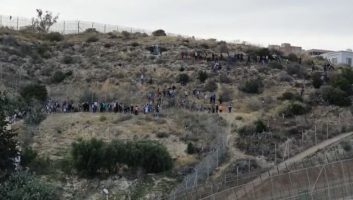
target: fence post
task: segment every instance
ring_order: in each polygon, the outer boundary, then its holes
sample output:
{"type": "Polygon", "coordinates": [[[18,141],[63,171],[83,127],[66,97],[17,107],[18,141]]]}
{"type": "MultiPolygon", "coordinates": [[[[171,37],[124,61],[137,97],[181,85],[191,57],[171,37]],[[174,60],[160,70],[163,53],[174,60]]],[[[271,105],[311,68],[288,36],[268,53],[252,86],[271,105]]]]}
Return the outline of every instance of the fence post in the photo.
{"type": "Polygon", "coordinates": [[[106,33],[106,25],[104,25],[104,33],[106,33]]]}
{"type": "Polygon", "coordinates": [[[19,30],[19,17],[17,17],[17,30],[19,30]]]}
{"type": "Polygon", "coordinates": [[[4,26],[2,24],[2,15],[0,15],[0,27],[4,26]]]}
{"type": "Polygon", "coordinates": [[[63,32],[61,33],[65,34],[66,30],[66,21],[63,21],[63,32]]]}
{"type": "Polygon", "coordinates": [[[77,32],[79,35],[80,31],[80,21],[78,21],[77,28],[77,32]]]}

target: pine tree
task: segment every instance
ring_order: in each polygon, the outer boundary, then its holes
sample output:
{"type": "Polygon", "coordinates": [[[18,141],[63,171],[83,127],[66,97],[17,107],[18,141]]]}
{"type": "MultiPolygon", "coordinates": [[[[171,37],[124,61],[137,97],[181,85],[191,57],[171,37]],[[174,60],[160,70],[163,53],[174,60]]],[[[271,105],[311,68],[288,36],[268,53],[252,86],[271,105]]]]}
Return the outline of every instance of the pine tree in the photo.
{"type": "Polygon", "coordinates": [[[16,133],[11,129],[9,127],[9,123],[6,119],[5,110],[6,106],[6,102],[5,98],[1,95],[0,100],[0,172],[5,172],[13,170],[15,166],[14,163],[13,159],[16,157],[18,152],[16,147],[17,145],[16,137],[16,133]]]}

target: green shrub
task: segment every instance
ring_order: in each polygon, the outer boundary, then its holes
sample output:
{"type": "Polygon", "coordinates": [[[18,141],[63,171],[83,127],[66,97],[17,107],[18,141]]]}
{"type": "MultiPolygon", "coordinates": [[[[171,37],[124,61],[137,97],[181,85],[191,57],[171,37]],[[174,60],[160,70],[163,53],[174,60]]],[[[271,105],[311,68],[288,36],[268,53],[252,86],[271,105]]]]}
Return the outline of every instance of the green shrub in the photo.
{"type": "Polygon", "coordinates": [[[324,101],[328,102],[329,104],[344,107],[346,107],[351,105],[351,101],[347,94],[345,92],[338,88],[335,88],[331,86],[323,86],[321,89],[321,95],[324,101]]]}
{"type": "Polygon", "coordinates": [[[186,152],[189,154],[195,154],[196,153],[196,149],[194,145],[190,142],[189,142],[187,146],[186,152]]]}
{"type": "Polygon", "coordinates": [[[62,60],[62,63],[67,64],[74,64],[75,61],[73,57],[69,55],[65,55],[62,60]]]}
{"type": "Polygon", "coordinates": [[[92,139],[88,141],[80,140],[77,142],[73,143],[72,150],[72,159],[74,163],[73,165],[82,175],[94,176],[104,171],[113,172],[117,164],[125,164],[132,168],[141,167],[149,173],[157,173],[169,170],[172,168],[172,159],[166,148],[157,142],[149,141],[141,141],[127,142],[113,141],[108,144],[100,140],[92,139]]]}
{"type": "Polygon", "coordinates": [[[86,33],[98,33],[98,31],[94,28],[88,28],[83,32],[86,33]]]}
{"type": "Polygon", "coordinates": [[[207,81],[207,82],[205,86],[205,90],[209,92],[212,92],[216,91],[218,87],[216,81],[214,80],[211,80],[207,81]]]}
{"type": "Polygon", "coordinates": [[[104,160],[103,156],[104,154],[103,150],[105,145],[103,141],[94,138],[88,141],[80,140],[78,142],[74,142],[72,145],[72,152],[71,152],[73,159],[73,165],[78,171],[84,175],[93,176],[97,174],[99,169],[100,169],[104,160]]]}
{"type": "Polygon", "coordinates": [[[221,75],[220,73],[219,79],[221,83],[225,83],[228,84],[232,83],[232,79],[224,73],[222,73],[221,75]]]}
{"type": "Polygon", "coordinates": [[[198,75],[198,79],[199,79],[201,83],[203,83],[207,80],[208,76],[208,75],[206,71],[199,71],[198,75]]]}
{"type": "Polygon", "coordinates": [[[25,101],[28,102],[29,102],[34,99],[40,101],[40,102],[44,102],[46,101],[48,97],[48,93],[46,88],[44,85],[36,84],[30,84],[21,89],[20,94],[25,101]]]}
{"type": "Polygon", "coordinates": [[[321,74],[320,72],[316,72],[312,75],[312,79],[314,88],[318,89],[322,86],[323,82],[323,80],[321,78],[321,74]]]}
{"type": "Polygon", "coordinates": [[[291,102],[286,102],[283,107],[281,111],[280,112],[281,116],[282,114],[286,117],[291,117],[299,115],[302,115],[309,112],[310,111],[310,107],[300,102],[294,101],[289,101],[291,102]]]}
{"type": "Polygon", "coordinates": [[[30,200],[34,199],[39,200],[58,200],[60,199],[55,187],[48,183],[44,182],[37,178],[27,172],[17,172],[12,174],[9,178],[2,183],[0,183],[0,199],[17,200],[30,200]]]}
{"type": "Polygon", "coordinates": [[[259,78],[255,78],[257,79],[252,79],[245,81],[241,86],[240,84],[239,90],[240,90],[247,93],[254,94],[260,93],[262,92],[263,84],[262,80],[259,78]]]}
{"type": "Polygon", "coordinates": [[[335,75],[331,77],[330,81],[330,85],[336,88],[338,88],[350,95],[351,94],[353,93],[352,84],[349,80],[350,79],[344,78],[346,77],[342,75],[344,74],[335,74],[335,75]]]}
{"type": "Polygon", "coordinates": [[[131,34],[127,31],[122,31],[121,33],[124,39],[129,39],[131,36],[131,34]]]}
{"type": "Polygon", "coordinates": [[[63,40],[64,38],[64,36],[58,32],[51,32],[45,35],[45,39],[53,42],[58,42],[63,40]]]}
{"type": "Polygon", "coordinates": [[[24,122],[29,125],[38,125],[44,120],[45,120],[47,115],[46,114],[43,110],[42,105],[41,103],[37,102],[33,101],[35,102],[30,102],[29,109],[29,111],[25,117],[24,122]]]}
{"type": "Polygon", "coordinates": [[[255,129],[256,133],[260,133],[268,131],[268,128],[267,127],[262,120],[257,120],[256,122],[255,120],[254,126],[255,124],[255,129]]]}
{"type": "Polygon", "coordinates": [[[62,71],[57,71],[53,74],[52,79],[52,83],[61,83],[64,79],[65,81],[66,76],[62,71]]]}
{"type": "MultiPolygon", "coordinates": [[[[2,175],[4,171],[6,176],[6,172],[14,170],[15,166],[13,160],[13,158],[17,156],[18,152],[17,147],[17,135],[14,130],[10,129],[11,130],[8,129],[9,123],[6,119],[6,114],[5,112],[7,108],[7,104],[5,99],[1,94],[0,99],[0,171],[2,175]]],[[[0,183],[0,187],[1,189],[1,185],[0,183]]]]}
{"type": "Polygon", "coordinates": [[[286,70],[289,75],[297,75],[299,77],[303,77],[305,74],[306,73],[302,66],[298,65],[299,64],[296,64],[292,65],[288,65],[286,70]]]}
{"type": "Polygon", "coordinates": [[[87,38],[86,42],[91,43],[98,42],[99,40],[98,36],[94,35],[95,36],[89,36],[91,37],[87,38]]]}
{"type": "Polygon", "coordinates": [[[276,69],[283,69],[283,65],[277,62],[271,61],[273,62],[271,62],[267,65],[271,68],[276,69]]]}
{"type": "MultiPolygon", "coordinates": [[[[50,50],[50,46],[46,43],[40,43],[42,44],[37,44],[35,47],[36,53],[38,53],[38,55],[39,55],[43,58],[47,59],[51,57],[50,50]]],[[[32,58],[35,59],[36,55],[36,54],[32,54],[32,58]]]]}
{"type": "Polygon", "coordinates": [[[152,33],[153,36],[158,36],[156,37],[163,36],[167,36],[167,35],[164,30],[160,29],[158,30],[157,30],[153,32],[152,33]]]}
{"type": "Polygon", "coordinates": [[[288,60],[293,62],[297,62],[299,59],[297,55],[292,53],[288,55],[288,60]]]}
{"type": "Polygon", "coordinates": [[[245,125],[247,126],[243,126],[237,130],[240,136],[244,137],[250,135],[254,134],[256,131],[256,127],[253,125],[245,125]]]}
{"type": "Polygon", "coordinates": [[[287,100],[294,101],[303,101],[302,97],[297,93],[293,93],[289,91],[287,91],[283,93],[282,96],[278,97],[278,99],[283,101],[287,100]]]}
{"type": "Polygon", "coordinates": [[[189,74],[182,73],[184,74],[180,74],[178,77],[177,82],[181,84],[182,85],[187,85],[187,84],[190,80],[189,76],[187,75],[189,74]]]}
{"type": "Polygon", "coordinates": [[[29,165],[34,160],[35,160],[38,154],[38,153],[31,148],[28,148],[28,147],[24,149],[21,154],[21,166],[25,167],[29,165]]]}
{"type": "Polygon", "coordinates": [[[157,138],[168,138],[169,136],[169,134],[164,132],[159,132],[156,134],[157,138]]]}

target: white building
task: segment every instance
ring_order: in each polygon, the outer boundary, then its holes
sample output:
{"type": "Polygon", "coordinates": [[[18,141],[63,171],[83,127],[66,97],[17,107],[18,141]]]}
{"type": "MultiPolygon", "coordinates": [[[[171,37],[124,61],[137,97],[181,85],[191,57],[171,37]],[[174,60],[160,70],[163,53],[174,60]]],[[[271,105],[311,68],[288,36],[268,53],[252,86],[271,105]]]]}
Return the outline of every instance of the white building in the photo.
{"type": "Polygon", "coordinates": [[[320,55],[324,58],[328,60],[333,64],[335,65],[340,64],[345,64],[353,67],[353,52],[350,50],[348,50],[346,51],[331,52],[320,55]]]}

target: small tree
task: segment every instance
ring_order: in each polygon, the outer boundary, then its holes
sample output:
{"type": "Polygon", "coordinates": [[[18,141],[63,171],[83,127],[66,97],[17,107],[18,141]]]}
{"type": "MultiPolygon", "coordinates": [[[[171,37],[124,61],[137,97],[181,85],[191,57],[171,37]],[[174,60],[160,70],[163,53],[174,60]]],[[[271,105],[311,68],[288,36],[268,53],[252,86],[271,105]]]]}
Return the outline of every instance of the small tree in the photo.
{"type": "Polygon", "coordinates": [[[319,72],[317,72],[313,74],[312,77],[313,84],[314,88],[318,89],[322,86],[323,82],[323,80],[321,78],[321,73],[319,72]]]}
{"type": "Polygon", "coordinates": [[[46,88],[44,85],[36,84],[31,84],[26,86],[19,92],[25,101],[29,102],[34,99],[39,101],[42,102],[46,101],[48,97],[48,93],[46,88]]]}
{"type": "Polygon", "coordinates": [[[242,91],[247,93],[254,94],[260,93],[263,87],[263,83],[261,79],[259,78],[255,78],[257,79],[251,79],[244,82],[239,88],[242,91]]]}
{"type": "Polygon", "coordinates": [[[321,95],[324,101],[328,102],[329,104],[338,106],[345,107],[349,106],[352,104],[351,100],[345,92],[338,88],[335,88],[331,86],[323,86],[321,89],[321,95]]]}
{"type": "Polygon", "coordinates": [[[208,77],[208,76],[207,72],[203,71],[200,71],[198,75],[198,80],[199,78],[200,82],[204,83],[208,77]]]}
{"type": "Polygon", "coordinates": [[[0,172],[3,171],[5,172],[13,170],[15,166],[14,163],[13,159],[17,156],[18,152],[17,148],[16,147],[17,143],[16,138],[15,140],[16,135],[13,130],[9,127],[9,123],[6,119],[4,110],[6,105],[5,106],[5,102],[4,97],[0,97],[0,172]]]}
{"type": "Polygon", "coordinates": [[[255,124],[255,129],[256,133],[260,133],[265,132],[269,129],[267,127],[262,120],[257,120],[256,122],[255,120],[254,126],[255,124]]]}
{"type": "Polygon", "coordinates": [[[297,55],[292,53],[288,55],[288,60],[293,62],[297,62],[299,60],[297,55]]]}
{"type": "Polygon", "coordinates": [[[50,184],[44,182],[30,174],[26,172],[18,172],[20,173],[15,173],[10,176],[9,179],[0,184],[0,199],[23,200],[28,200],[32,199],[41,200],[60,200],[58,193],[56,191],[55,187],[50,184]]]}
{"type": "Polygon", "coordinates": [[[48,33],[51,26],[55,24],[57,21],[59,17],[57,14],[57,16],[53,16],[52,12],[48,11],[44,11],[44,13],[42,9],[36,9],[37,15],[35,19],[33,19],[32,23],[33,29],[37,31],[42,32],[48,33]]]}
{"type": "Polygon", "coordinates": [[[182,73],[184,74],[180,74],[178,77],[178,78],[177,82],[181,84],[182,85],[187,85],[187,84],[190,80],[189,76],[187,75],[189,74],[182,73]]]}
{"type": "Polygon", "coordinates": [[[156,37],[163,36],[167,36],[167,35],[164,30],[160,29],[157,30],[153,32],[152,33],[153,36],[158,36],[156,37]]]}

